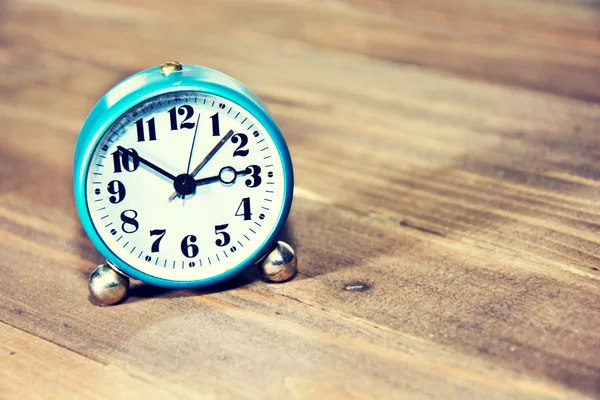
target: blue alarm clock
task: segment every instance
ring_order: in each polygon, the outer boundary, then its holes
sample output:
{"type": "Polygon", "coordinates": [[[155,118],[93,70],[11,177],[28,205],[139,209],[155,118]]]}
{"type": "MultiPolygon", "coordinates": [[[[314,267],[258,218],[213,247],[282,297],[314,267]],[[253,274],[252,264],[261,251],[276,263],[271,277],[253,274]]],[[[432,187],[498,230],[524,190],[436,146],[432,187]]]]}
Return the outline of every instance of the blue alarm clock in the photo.
{"type": "Polygon", "coordinates": [[[245,86],[221,72],[198,66],[170,62],[138,73],[122,81],[105,94],[93,109],[84,124],[77,142],[74,159],[74,192],[77,209],[83,226],[91,241],[108,262],[92,273],[89,286],[92,299],[98,304],[115,304],[127,295],[130,277],[153,285],[170,288],[196,288],[221,282],[258,263],[265,278],[271,281],[284,281],[295,275],[296,265],[293,249],[277,238],[289,214],[293,195],[293,167],[286,142],[263,102],[245,86]]]}

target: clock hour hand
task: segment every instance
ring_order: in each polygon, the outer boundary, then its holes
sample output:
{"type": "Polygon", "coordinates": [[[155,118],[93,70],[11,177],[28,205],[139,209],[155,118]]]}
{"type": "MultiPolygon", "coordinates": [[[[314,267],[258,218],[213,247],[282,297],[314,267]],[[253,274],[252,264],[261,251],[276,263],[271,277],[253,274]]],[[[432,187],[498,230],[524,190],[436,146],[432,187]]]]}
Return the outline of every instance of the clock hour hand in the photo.
{"type": "Polygon", "coordinates": [[[195,180],[196,186],[200,186],[220,181],[225,184],[229,184],[234,183],[237,177],[243,175],[247,175],[252,172],[247,169],[236,171],[233,167],[227,166],[220,169],[219,175],[195,180]]]}
{"type": "MultiPolygon", "coordinates": [[[[176,177],[170,173],[160,167],[149,161],[143,158],[138,155],[137,158],[139,162],[147,166],[157,172],[173,181],[177,178],[176,177]]],[[[127,149],[121,146],[119,146],[116,148],[124,154],[126,154],[131,157],[135,157],[135,154],[131,152],[127,149]]]]}
{"type": "MultiPolygon", "coordinates": [[[[189,175],[193,177],[198,174],[198,173],[212,158],[230,138],[234,135],[234,131],[230,130],[217,144],[200,163],[189,175]]],[[[169,201],[171,201],[177,197],[178,193],[177,191],[174,191],[169,198],[169,201]]]]}

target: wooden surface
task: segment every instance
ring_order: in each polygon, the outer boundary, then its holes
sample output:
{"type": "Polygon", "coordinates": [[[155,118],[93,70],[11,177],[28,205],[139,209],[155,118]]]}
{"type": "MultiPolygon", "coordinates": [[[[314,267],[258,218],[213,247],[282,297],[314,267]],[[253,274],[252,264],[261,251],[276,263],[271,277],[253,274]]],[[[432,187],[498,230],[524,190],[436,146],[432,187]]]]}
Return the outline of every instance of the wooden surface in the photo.
{"type": "Polygon", "coordinates": [[[416,0],[286,0],[120,1],[0,0],[0,133],[1,137],[0,258],[0,399],[130,398],[391,399],[407,398],[474,399],[600,398],[600,4],[594,0],[416,0]],[[238,78],[263,98],[279,123],[290,146],[296,173],[296,195],[284,237],[296,247],[301,273],[293,282],[270,286],[251,271],[230,284],[207,291],[164,291],[136,283],[129,301],[112,309],[92,306],[88,301],[87,276],[102,259],[81,230],[72,199],[72,155],[77,133],[95,101],[116,82],[137,71],[171,59],[217,68],[238,78]]]}

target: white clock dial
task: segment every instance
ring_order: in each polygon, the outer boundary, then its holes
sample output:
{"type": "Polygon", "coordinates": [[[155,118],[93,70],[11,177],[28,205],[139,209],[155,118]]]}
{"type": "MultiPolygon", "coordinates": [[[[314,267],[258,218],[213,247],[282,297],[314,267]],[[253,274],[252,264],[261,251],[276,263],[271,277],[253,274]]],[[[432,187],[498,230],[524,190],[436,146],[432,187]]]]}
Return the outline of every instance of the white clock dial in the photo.
{"type": "Polygon", "coordinates": [[[159,96],[144,102],[125,113],[104,134],[92,155],[86,181],[86,197],[92,221],[102,240],[125,263],[150,276],[173,281],[197,281],[220,275],[243,263],[263,245],[278,224],[284,205],[285,180],[281,158],[277,147],[263,126],[243,108],[223,98],[198,92],[178,92],[159,96]]]}

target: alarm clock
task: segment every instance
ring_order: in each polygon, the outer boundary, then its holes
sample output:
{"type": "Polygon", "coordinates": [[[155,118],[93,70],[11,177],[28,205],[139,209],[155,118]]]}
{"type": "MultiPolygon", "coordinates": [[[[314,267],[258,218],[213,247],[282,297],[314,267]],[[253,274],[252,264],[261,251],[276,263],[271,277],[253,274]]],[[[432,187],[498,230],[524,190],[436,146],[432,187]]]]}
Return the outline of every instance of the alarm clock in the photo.
{"type": "Polygon", "coordinates": [[[257,265],[267,281],[280,282],[292,278],[296,272],[296,261],[293,248],[277,239],[289,214],[293,195],[293,170],[289,151],[283,136],[264,103],[246,87],[226,74],[204,67],[170,62],[132,75],[109,90],[92,109],[79,134],[74,155],[74,196],[81,223],[90,240],[107,261],[91,274],[89,285],[92,300],[100,305],[116,304],[127,296],[130,277],[152,285],[170,288],[196,288],[216,284],[232,277],[250,266],[257,265]]]}

